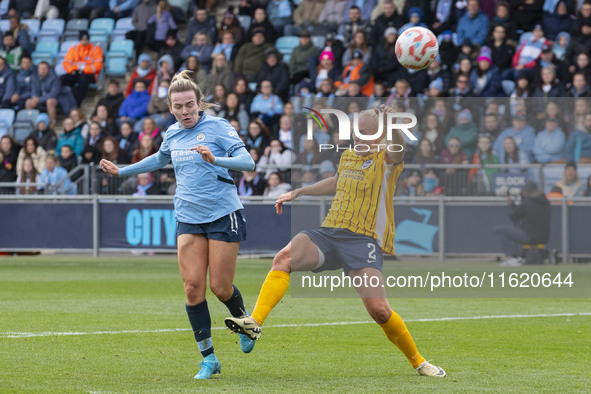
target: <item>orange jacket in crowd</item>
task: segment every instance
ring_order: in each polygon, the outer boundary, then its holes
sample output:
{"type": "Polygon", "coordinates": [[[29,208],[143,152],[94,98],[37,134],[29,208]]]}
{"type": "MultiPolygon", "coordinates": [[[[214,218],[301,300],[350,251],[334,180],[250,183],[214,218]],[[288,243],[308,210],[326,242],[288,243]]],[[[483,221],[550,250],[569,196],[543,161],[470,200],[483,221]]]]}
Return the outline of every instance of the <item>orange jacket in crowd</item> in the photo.
{"type": "MultiPolygon", "coordinates": [[[[368,72],[369,69],[362,70],[364,63],[360,62],[355,68],[352,64],[347,65],[344,70],[342,76],[344,81],[348,73],[350,73],[349,81],[356,81],[362,79],[362,71],[368,72]]],[[[369,75],[369,79],[367,80],[367,75],[363,75],[367,81],[365,84],[361,86],[361,92],[369,98],[374,92],[374,80],[373,75],[369,75]]],[[[338,88],[341,87],[344,89],[348,88],[349,83],[345,83],[341,81],[337,81],[334,85],[338,88]]]]}
{"type": "Polygon", "coordinates": [[[85,74],[94,74],[97,80],[103,65],[103,52],[101,47],[90,44],[84,47],[81,43],[77,45],[72,47],[68,51],[63,62],[63,67],[68,74],[70,74],[77,70],[81,71],[85,74]]]}

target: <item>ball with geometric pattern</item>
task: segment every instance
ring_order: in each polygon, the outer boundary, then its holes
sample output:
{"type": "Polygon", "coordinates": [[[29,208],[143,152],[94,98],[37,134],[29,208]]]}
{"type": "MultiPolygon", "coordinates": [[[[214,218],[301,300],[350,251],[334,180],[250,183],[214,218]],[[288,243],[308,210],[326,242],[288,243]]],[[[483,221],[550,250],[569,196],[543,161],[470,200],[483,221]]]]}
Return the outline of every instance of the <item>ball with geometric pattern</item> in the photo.
{"type": "Polygon", "coordinates": [[[439,50],[437,38],[429,29],[421,27],[412,27],[403,31],[398,38],[395,45],[395,52],[398,60],[401,65],[409,69],[420,70],[427,68],[436,58],[439,50]]]}

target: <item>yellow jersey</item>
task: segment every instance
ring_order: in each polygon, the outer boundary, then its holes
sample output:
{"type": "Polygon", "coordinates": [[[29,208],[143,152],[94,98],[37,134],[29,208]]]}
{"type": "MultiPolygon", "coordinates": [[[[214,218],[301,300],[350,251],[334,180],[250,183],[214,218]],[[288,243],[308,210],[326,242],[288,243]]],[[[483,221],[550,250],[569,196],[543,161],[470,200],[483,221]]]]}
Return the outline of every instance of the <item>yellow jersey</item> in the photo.
{"type": "Polygon", "coordinates": [[[395,229],[393,199],[397,181],[403,169],[403,162],[399,164],[388,165],[385,160],[386,151],[375,152],[365,156],[356,155],[352,149],[343,153],[339,163],[336,193],[327,216],[323,222],[322,227],[347,229],[352,232],[372,237],[376,240],[384,253],[394,254],[394,245],[395,229]]]}

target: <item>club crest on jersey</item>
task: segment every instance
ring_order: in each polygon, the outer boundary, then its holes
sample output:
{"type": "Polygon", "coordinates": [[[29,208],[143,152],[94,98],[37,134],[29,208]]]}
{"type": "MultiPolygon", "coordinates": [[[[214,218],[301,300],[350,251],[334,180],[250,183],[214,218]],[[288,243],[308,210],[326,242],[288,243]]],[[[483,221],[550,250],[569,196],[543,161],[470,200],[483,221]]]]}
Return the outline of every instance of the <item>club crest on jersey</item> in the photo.
{"type": "Polygon", "coordinates": [[[362,170],[367,168],[370,167],[373,162],[373,160],[371,159],[363,163],[361,167],[360,166],[360,170],[361,168],[362,170]]]}
{"type": "Polygon", "coordinates": [[[236,136],[237,138],[237,133],[234,131],[230,131],[228,134],[229,137],[234,137],[236,136]]]}
{"type": "Polygon", "coordinates": [[[202,142],[205,138],[205,134],[203,133],[201,133],[197,135],[196,139],[198,142],[202,142]]]}

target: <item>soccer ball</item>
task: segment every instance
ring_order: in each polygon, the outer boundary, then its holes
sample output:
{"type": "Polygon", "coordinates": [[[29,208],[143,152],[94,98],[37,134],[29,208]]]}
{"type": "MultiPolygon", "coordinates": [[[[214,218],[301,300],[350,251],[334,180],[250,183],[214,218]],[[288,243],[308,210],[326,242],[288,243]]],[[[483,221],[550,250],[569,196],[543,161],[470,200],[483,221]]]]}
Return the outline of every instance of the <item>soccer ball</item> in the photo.
{"type": "Polygon", "coordinates": [[[403,32],[398,38],[395,45],[395,50],[397,58],[400,64],[408,69],[419,70],[427,68],[437,57],[439,48],[436,36],[428,29],[421,27],[411,27],[403,32]]]}

